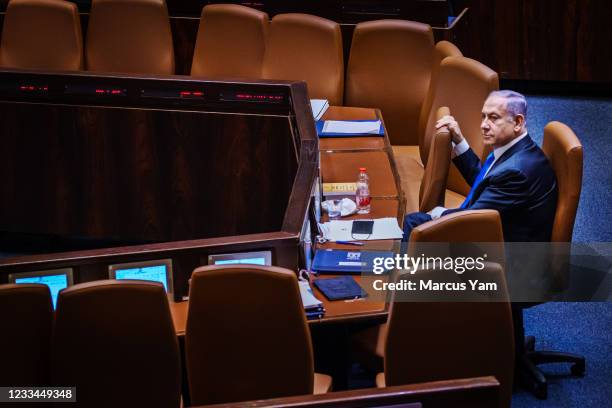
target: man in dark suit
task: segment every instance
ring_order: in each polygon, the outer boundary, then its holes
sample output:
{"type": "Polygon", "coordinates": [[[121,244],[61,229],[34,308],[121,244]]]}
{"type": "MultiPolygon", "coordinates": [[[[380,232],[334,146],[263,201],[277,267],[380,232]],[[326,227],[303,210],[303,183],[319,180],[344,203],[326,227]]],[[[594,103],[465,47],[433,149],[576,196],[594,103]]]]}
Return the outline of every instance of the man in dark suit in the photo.
{"type": "Polygon", "coordinates": [[[526,242],[545,242],[550,240],[557,200],[557,185],[554,172],[543,152],[528,135],[526,127],[527,104],[523,95],[512,91],[493,91],[483,105],[481,128],[484,145],[492,147],[493,151],[482,164],[463,136],[458,124],[452,116],[445,116],[436,123],[436,129],[446,128],[452,135],[454,162],[464,178],[472,188],[461,207],[454,209],[438,207],[427,213],[414,213],[407,215],[404,221],[404,240],[408,240],[412,229],[421,224],[454,212],[471,209],[495,209],[500,213],[505,241],[526,242]]]}

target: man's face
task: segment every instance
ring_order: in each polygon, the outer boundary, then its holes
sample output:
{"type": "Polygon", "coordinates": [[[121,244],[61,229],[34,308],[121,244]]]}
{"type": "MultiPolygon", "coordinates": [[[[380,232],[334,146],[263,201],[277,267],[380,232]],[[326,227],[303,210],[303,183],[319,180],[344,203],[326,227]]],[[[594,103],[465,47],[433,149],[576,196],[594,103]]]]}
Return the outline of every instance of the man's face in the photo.
{"type": "Polygon", "coordinates": [[[511,141],[516,137],[520,135],[520,127],[513,116],[506,111],[506,99],[502,97],[491,96],[485,102],[482,111],[482,118],[481,127],[484,144],[493,148],[497,148],[503,146],[511,141]]]}

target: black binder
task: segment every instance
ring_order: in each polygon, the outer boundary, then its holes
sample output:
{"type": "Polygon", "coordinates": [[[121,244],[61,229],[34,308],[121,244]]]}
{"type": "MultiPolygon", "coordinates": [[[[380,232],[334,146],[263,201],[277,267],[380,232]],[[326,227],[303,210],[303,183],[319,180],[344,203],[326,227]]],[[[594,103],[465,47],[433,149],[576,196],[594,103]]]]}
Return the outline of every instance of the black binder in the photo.
{"type": "Polygon", "coordinates": [[[367,294],[355,280],[350,276],[343,276],[341,277],[326,279],[318,279],[314,281],[314,283],[327,299],[333,301],[335,300],[352,299],[367,297],[367,294]]]}

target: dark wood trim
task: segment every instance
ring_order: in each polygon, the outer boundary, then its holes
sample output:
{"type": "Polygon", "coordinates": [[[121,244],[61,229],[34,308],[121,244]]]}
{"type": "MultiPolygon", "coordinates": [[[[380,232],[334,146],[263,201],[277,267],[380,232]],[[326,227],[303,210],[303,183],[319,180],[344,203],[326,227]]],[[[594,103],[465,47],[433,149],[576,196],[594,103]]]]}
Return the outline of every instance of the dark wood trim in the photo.
{"type": "Polygon", "coordinates": [[[328,408],[362,408],[395,405],[395,404],[422,403],[424,408],[490,408],[498,405],[499,383],[493,376],[430,382],[382,388],[365,389],[336,392],[318,395],[278,398],[272,399],[201,406],[201,408],[255,408],[259,407],[276,408],[328,408]]]}

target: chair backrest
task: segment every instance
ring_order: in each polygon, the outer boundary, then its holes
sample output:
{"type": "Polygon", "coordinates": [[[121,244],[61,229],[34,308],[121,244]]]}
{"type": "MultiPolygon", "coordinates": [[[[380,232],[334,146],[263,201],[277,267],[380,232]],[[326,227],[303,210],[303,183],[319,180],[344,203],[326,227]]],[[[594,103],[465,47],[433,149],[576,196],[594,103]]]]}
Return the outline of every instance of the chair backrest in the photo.
{"type": "Polygon", "coordinates": [[[191,399],[193,405],[250,400],[312,393],[314,372],[312,346],[295,273],[284,268],[249,265],[202,266],[194,271],[191,280],[185,342],[186,361],[191,399]]]}
{"type": "Polygon", "coordinates": [[[47,286],[39,284],[6,284],[0,286],[0,348],[3,352],[2,361],[0,365],[0,384],[11,384],[23,386],[48,386],[48,371],[49,355],[53,316],[53,312],[50,292],[47,286]]]}
{"type": "Polygon", "coordinates": [[[71,2],[59,0],[11,0],[7,7],[3,25],[0,49],[0,66],[11,68],[52,70],[79,70],[83,68],[83,52],[81,26],[77,6],[71,2]]]}
{"type": "MultiPolygon", "coordinates": [[[[447,106],[461,127],[462,133],[477,156],[484,158],[488,153],[483,144],[480,126],[482,107],[488,95],[499,88],[499,82],[497,73],[479,62],[465,57],[447,57],[441,62],[438,80],[438,84],[436,88],[428,121],[426,127],[424,140],[430,138],[429,133],[435,132],[435,124],[436,120],[435,113],[439,106],[447,106]]],[[[460,194],[467,195],[470,188],[455,166],[451,163],[447,188],[460,194]]]]}
{"type": "MultiPolygon", "coordinates": [[[[419,211],[423,212],[427,212],[438,206],[444,206],[446,187],[451,158],[451,139],[450,132],[442,129],[435,133],[430,141],[432,147],[429,149],[429,156],[421,182],[419,194],[419,211]]],[[[450,114],[448,107],[439,107],[437,114],[437,119],[450,114]]]]}
{"type": "Polygon", "coordinates": [[[88,24],[86,50],[86,63],[87,69],[93,71],[166,75],[174,74],[175,65],[173,43],[167,9],[165,0],[93,0],[88,24]]]}
{"type": "Polygon", "coordinates": [[[233,4],[212,4],[204,7],[202,11],[195,47],[191,69],[191,75],[198,76],[240,78],[261,78],[265,45],[269,22],[268,14],[249,7],[233,4]]]}
{"type": "MultiPolygon", "coordinates": [[[[483,269],[474,274],[472,270],[466,279],[478,279],[482,282],[496,282],[497,288],[491,300],[475,301],[400,301],[394,300],[390,306],[388,330],[385,346],[385,384],[389,386],[419,382],[490,375],[495,377],[500,383],[500,407],[510,407],[513,377],[514,347],[512,315],[505,281],[503,268],[498,264],[485,262],[483,269]]],[[[404,277],[410,280],[419,279],[432,279],[438,282],[456,282],[459,276],[452,270],[426,269],[404,277]]]]}
{"type": "Polygon", "coordinates": [[[60,292],[57,303],[55,327],[52,344],[52,380],[54,384],[62,385],[70,384],[77,387],[77,398],[80,404],[90,407],[131,406],[156,406],[179,407],[180,401],[181,373],[178,343],[170,313],[167,296],[162,284],[154,282],[103,280],[75,285],[60,292]]]}
{"type": "Polygon", "coordinates": [[[263,77],[267,79],[302,80],[307,82],[309,98],[328,99],[331,105],[342,105],[344,88],[344,68],[342,38],[340,27],[336,22],[312,15],[294,13],[277,15],[272,18],[265,51],[263,70],[263,77]]]}
{"type": "Polygon", "coordinates": [[[431,76],[430,83],[426,97],[420,112],[418,133],[419,139],[419,150],[421,161],[426,167],[429,154],[429,148],[431,144],[430,139],[435,132],[430,131],[426,133],[426,127],[428,123],[433,101],[438,84],[438,80],[441,62],[447,57],[454,56],[463,56],[461,52],[455,45],[448,41],[442,41],[438,42],[435,46],[433,63],[431,69],[431,76]]]}
{"type": "Polygon", "coordinates": [[[543,149],[556,175],[558,187],[558,198],[551,238],[552,242],[571,242],[573,229],[582,186],[583,160],[583,149],[580,141],[572,130],[565,124],[558,122],[551,122],[544,128],[543,149]]]}
{"type": "Polygon", "coordinates": [[[429,25],[405,20],[380,20],[360,23],[356,25],[352,41],[347,72],[345,105],[377,108],[381,109],[391,143],[395,145],[417,145],[419,141],[417,132],[420,111],[429,87],[432,63],[434,56],[434,43],[432,30],[429,25]]]}

